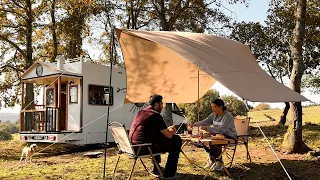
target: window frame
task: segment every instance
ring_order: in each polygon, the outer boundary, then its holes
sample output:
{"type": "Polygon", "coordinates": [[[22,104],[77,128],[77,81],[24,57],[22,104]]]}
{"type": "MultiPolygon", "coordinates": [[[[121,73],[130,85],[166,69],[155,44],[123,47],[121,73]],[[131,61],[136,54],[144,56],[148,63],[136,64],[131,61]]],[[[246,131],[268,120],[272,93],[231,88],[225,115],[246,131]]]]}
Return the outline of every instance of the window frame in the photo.
{"type": "Polygon", "coordinates": [[[79,92],[78,88],[78,84],[74,84],[76,85],[70,85],[69,88],[69,104],[78,104],[79,100],[78,99],[79,94],[77,93],[79,93],[78,90],[79,92]],[[71,99],[72,101],[71,94],[71,88],[76,88],[76,98],[75,96],[76,100],[77,101],[72,102],[71,99]]]}
{"type": "Polygon", "coordinates": [[[45,98],[46,106],[53,107],[55,107],[55,88],[53,87],[49,87],[47,88],[46,89],[46,93],[45,98]],[[50,104],[48,104],[48,99],[47,101],[48,95],[48,91],[51,90],[52,90],[52,94],[53,92],[52,97],[52,103],[50,104]]]}
{"type": "Polygon", "coordinates": [[[93,106],[108,106],[108,104],[91,104],[90,101],[90,86],[100,87],[105,88],[109,88],[109,92],[112,92],[110,93],[109,94],[109,106],[113,106],[114,104],[114,94],[113,87],[111,86],[104,85],[92,84],[88,84],[88,94],[87,92],[88,98],[88,105],[93,106]]]}

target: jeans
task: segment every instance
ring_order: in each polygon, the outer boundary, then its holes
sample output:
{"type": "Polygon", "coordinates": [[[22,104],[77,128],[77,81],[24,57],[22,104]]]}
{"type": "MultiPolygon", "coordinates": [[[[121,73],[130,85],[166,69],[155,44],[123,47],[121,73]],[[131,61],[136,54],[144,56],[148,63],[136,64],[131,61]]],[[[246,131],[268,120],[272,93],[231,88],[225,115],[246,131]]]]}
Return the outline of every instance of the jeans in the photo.
{"type": "MultiPolygon", "coordinates": [[[[167,140],[167,142],[156,146],[160,149],[156,150],[162,152],[167,152],[169,153],[165,168],[164,176],[167,177],[169,177],[174,176],[177,170],[178,161],[180,152],[181,152],[182,141],[180,137],[181,136],[175,135],[172,138],[167,140]]],[[[158,164],[161,162],[161,156],[159,155],[157,156],[155,156],[155,158],[158,164]]],[[[154,163],[154,171],[157,171],[156,165],[154,163]]]]}

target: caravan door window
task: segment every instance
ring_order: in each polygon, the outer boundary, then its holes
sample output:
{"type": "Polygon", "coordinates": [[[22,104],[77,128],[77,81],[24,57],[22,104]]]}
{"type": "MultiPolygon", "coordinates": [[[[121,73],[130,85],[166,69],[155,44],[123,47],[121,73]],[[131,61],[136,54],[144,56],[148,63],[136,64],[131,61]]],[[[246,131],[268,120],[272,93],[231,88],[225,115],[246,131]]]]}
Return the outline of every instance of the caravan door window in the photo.
{"type": "Polygon", "coordinates": [[[71,103],[78,103],[78,85],[72,85],[74,86],[70,86],[69,88],[70,102],[71,103]]]}
{"type": "Polygon", "coordinates": [[[46,93],[46,105],[49,106],[54,106],[54,89],[52,88],[47,88],[46,93]]]}
{"type": "Polygon", "coordinates": [[[89,85],[89,104],[92,105],[113,105],[113,88],[111,87],[105,86],[93,85],[89,85]]]}

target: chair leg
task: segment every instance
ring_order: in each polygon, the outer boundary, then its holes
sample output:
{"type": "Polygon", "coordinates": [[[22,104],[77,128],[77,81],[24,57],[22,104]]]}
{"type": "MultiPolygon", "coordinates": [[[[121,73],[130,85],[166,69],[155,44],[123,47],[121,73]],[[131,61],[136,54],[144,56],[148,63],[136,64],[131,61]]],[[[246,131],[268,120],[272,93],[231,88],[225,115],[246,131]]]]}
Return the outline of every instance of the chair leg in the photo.
{"type": "Polygon", "coordinates": [[[181,149],[186,145],[189,141],[185,141],[181,147],[181,149]]]}
{"type": "Polygon", "coordinates": [[[226,168],[224,164],[225,163],[222,163],[223,167],[224,170],[226,174],[230,177],[230,174],[226,168]]]}
{"type": "Polygon", "coordinates": [[[195,166],[191,159],[188,158],[184,152],[184,151],[181,150],[181,152],[185,157],[191,165],[195,166]]]}
{"type": "Polygon", "coordinates": [[[115,168],[114,169],[112,178],[113,180],[116,172],[116,171],[118,163],[120,159],[120,156],[122,155],[118,154],[118,156],[115,168]]]}
{"type": "Polygon", "coordinates": [[[151,157],[157,168],[161,178],[164,179],[163,173],[162,173],[160,168],[156,160],[153,155],[152,151],[151,151],[150,147],[148,147],[150,154],[151,157]]]}
{"type": "Polygon", "coordinates": [[[130,180],[132,176],[134,170],[135,164],[136,166],[137,159],[135,159],[134,162],[132,169],[130,173],[130,177],[129,175],[128,180],[130,180]]]}
{"type": "MultiPolygon", "coordinates": [[[[226,168],[224,163],[222,161],[222,165],[224,170],[226,174],[230,177],[230,174],[226,168]]],[[[226,147],[224,146],[222,151],[220,155],[219,154],[218,159],[220,159],[222,157],[223,153],[227,152],[226,151],[226,147]]]]}
{"type": "Polygon", "coordinates": [[[149,173],[150,173],[148,169],[144,163],[141,158],[139,158],[145,170],[149,173]]]}
{"type": "Polygon", "coordinates": [[[234,150],[230,164],[229,168],[230,167],[231,169],[233,162],[236,151],[237,147],[237,144],[235,144],[234,150]]]}
{"type": "Polygon", "coordinates": [[[248,148],[248,142],[245,143],[247,154],[247,161],[249,158],[250,163],[252,163],[250,155],[248,148]]]}

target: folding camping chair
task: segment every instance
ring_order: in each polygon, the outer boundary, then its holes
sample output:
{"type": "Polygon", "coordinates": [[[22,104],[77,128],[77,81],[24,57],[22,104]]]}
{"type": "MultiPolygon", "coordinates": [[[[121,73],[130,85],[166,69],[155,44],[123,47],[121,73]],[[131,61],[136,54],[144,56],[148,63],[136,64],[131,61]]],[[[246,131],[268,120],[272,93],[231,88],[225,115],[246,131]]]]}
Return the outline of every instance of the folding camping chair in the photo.
{"type": "Polygon", "coordinates": [[[153,154],[150,147],[153,144],[149,143],[134,145],[132,145],[130,140],[129,139],[127,132],[124,125],[117,122],[113,122],[108,124],[109,129],[110,129],[116,143],[118,147],[118,157],[115,168],[114,167],[113,175],[112,179],[113,179],[116,172],[117,166],[120,159],[120,155],[124,153],[128,155],[130,159],[134,159],[134,163],[129,177],[127,178],[131,179],[137,160],[139,159],[147,172],[152,175],[156,176],[150,172],[142,160],[142,158],[152,158],[153,162],[155,162],[155,163],[160,174],[160,176],[163,180],[163,175],[158,164],[155,159],[154,156],[162,154],[160,153],[153,154]],[[147,147],[149,152],[149,154],[145,155],[140,155],[140,152],[142,147],[147,147]],[[135,152],[133,147],[138,147],[138,148],[137,152],[135,152]]]}
{"type": "Polygon", "coordinates": [[[251,159],[248,148],[248,142],[249,132],[248,134],[249,127],[250,117],[242,119],[235,118],[234,121],[235,126],[237,134],[237,139],[233,147],[230,147],[229,145],[229,149],[233,150],[232,158],[231,159],[230,166],[228,167],[232,167],[232,165],[236,151],[237,147],[237,145],[241,145],[241,144],[245,145],[246,149],[246,156],[247,160],[250,160],[250,164],[252,162],[251,159]]]}

